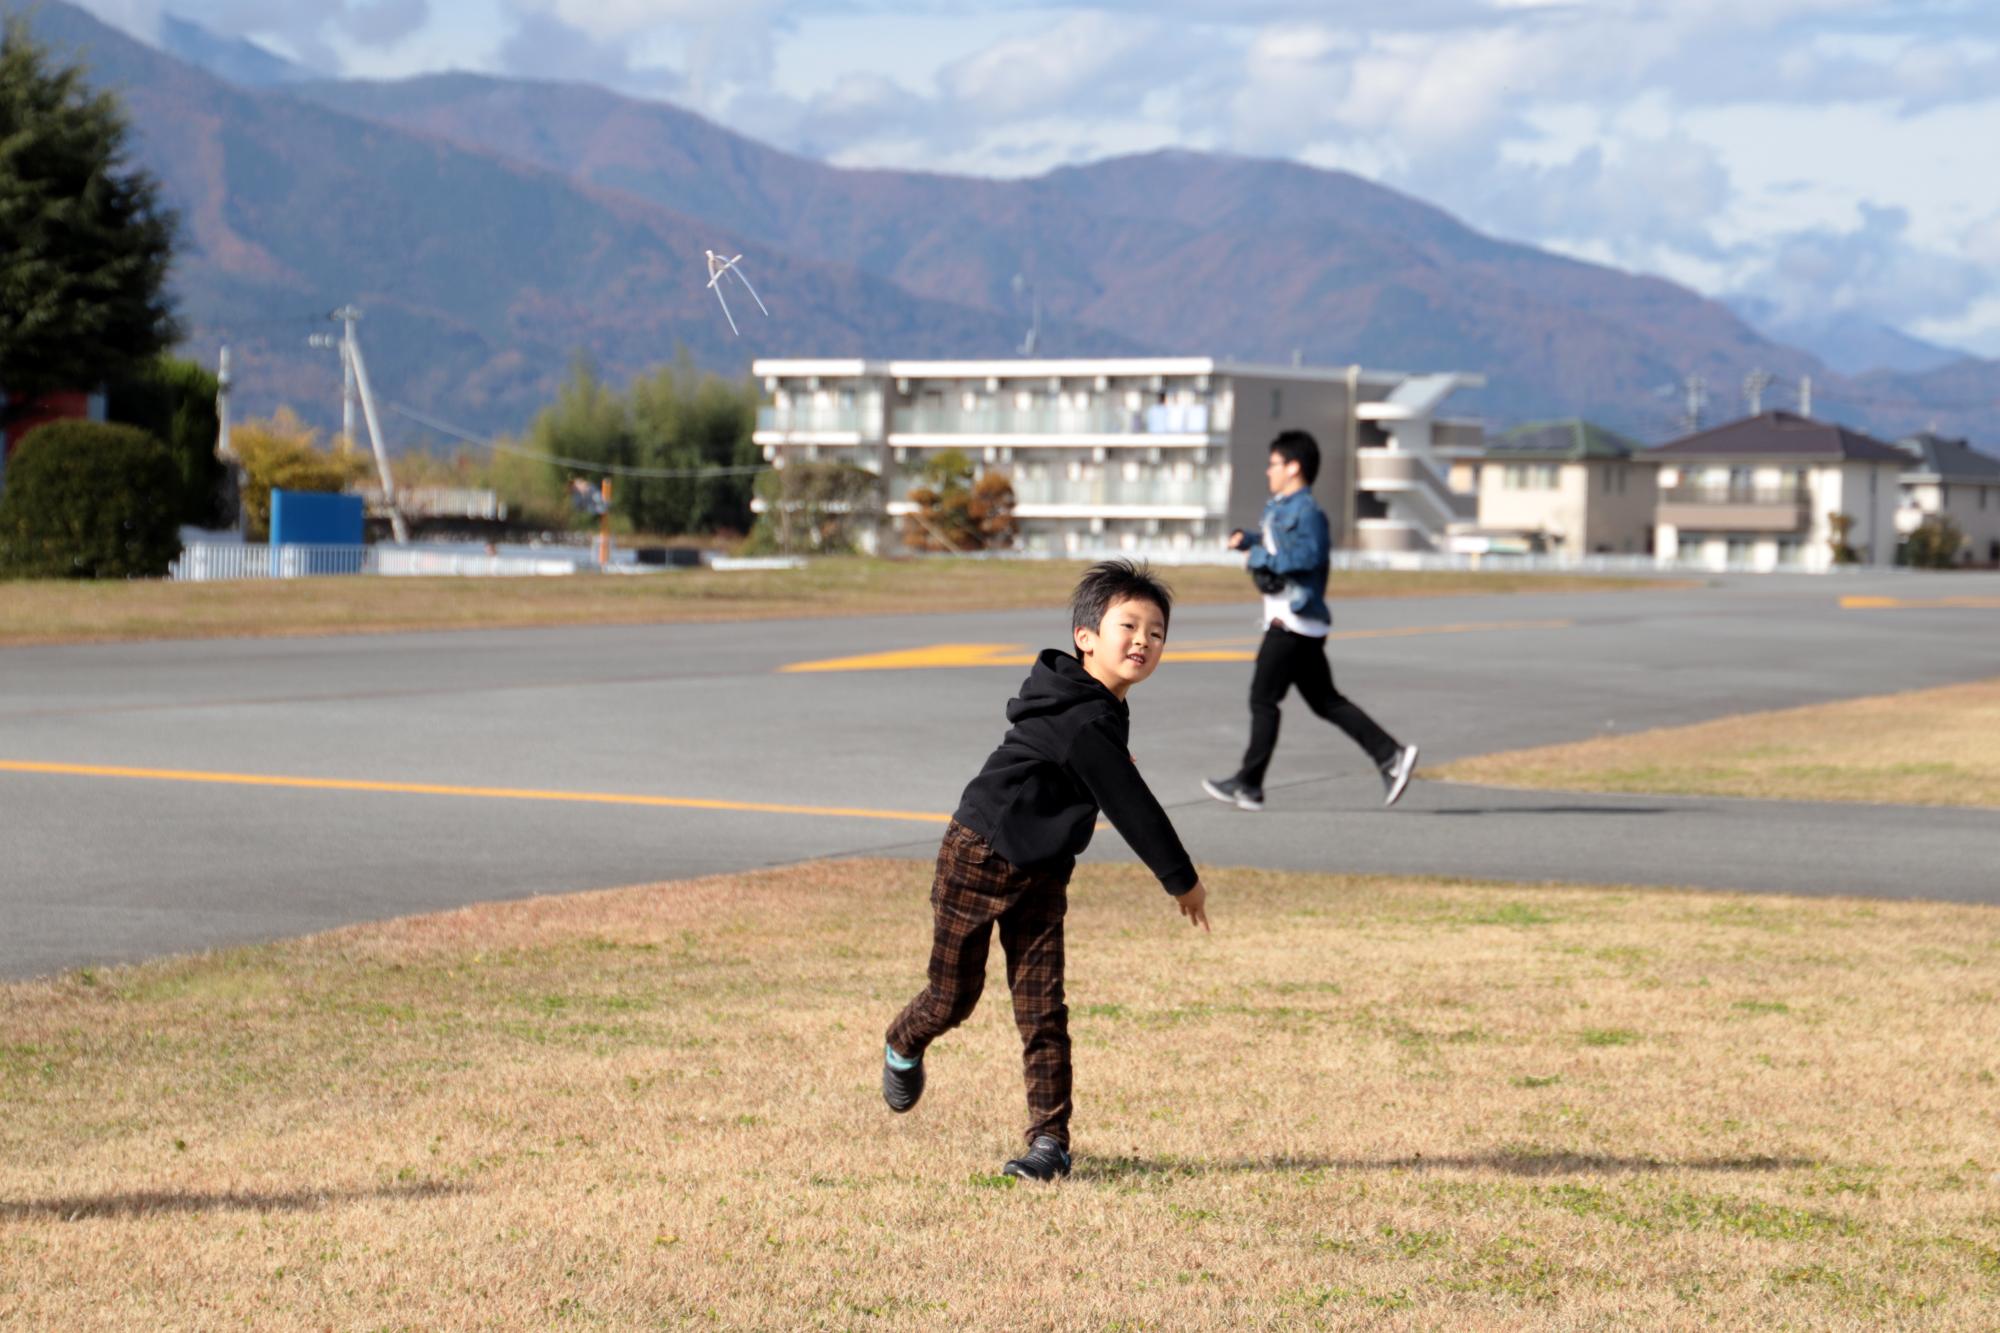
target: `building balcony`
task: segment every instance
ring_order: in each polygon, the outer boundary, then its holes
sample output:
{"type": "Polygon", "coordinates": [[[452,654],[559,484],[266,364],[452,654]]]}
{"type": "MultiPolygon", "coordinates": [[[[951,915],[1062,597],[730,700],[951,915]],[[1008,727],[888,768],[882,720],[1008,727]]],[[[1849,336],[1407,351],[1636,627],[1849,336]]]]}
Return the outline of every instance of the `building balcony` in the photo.
{"type": "Polygon", "coordinates": [[[838,407],[793,406],[784,408],[765,406],[757,410],[756,429],[758,435],[831,435],[855,436],[880,428],[880,406],[871,410],[859,406],[838,407]]]}
{"type": "Polygon", "coordinates": [[[1790,533],[1803,531],[1809,524],[1812,500],[1806,488],[1790,486],[1768,487],[1682,486],[1664,488],[1659,495],[1656,523],[1688,531],[1725,532],[1790,533]]]}
{"type": "Polygon", "coordinates": [[[1152,479],[1135,481],[1119,479],[1079,480],[1032,480],[1015,477],[1013,483],[1016,504],[1043,506],[1168,507],[1178,509],[1198,509],[1206,513],[1220,514],[1227,508],[1227,483],[1211,477],[1182,481],[1152,479]]]}
{"type": "Polygon", "coordinates": [[[890,418],[890,433],[897,437],[996,437],[1017,441],[1023,438],[1121,437],[1128,443],[1151,437],[1199,437],[1204,444],[1215,425],[1214,415],[1207,404],[1159,405],[1136,411],[1100,406],[1083,408],[1048,406],[1021,409],[996,405],[972,409],[918,406],[893,409],[890,418]]]}

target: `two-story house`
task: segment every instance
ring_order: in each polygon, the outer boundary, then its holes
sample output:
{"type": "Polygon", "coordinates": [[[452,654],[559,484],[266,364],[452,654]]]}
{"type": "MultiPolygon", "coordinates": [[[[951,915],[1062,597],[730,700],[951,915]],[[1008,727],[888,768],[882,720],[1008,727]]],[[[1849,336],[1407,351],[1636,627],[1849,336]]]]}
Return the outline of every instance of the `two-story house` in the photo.
{"type": "Polygon", "coordinates": [[[1967,441],[1944,438],[1928,431],[1898,439],[1895,445],[1911,458],[1901,477],[1901,504],[1896,517],[1898,533],[1905,537],[1931,515],[1948,516],[1964,536],[1960,559],[1983,564],[2000,564],[2000,459],[1972,448],[1967,441]]]}
{"type": "Polygon", "coordinates": [[[1459,488],[1475,490],[1478,498],[1477,536],[1485,549],[1517,549],[1576,557],[1603,554],[1646,554],[1653,549],[1656,465],[1635,459],[1642,446],[1614,431],[1579,418],[1526,424],[1488,441],[1480,459],[1454,461],[1453,478],[1459,488]]]}
{"type": "Polygon", "coordinates": [[[1901,474],[1911,461],[1908,454],[1885,442],[1830,422],[1771,410],[1686,436],[1641,452],[1637,460],[1658,464],[1657,553],[1663,563],[1688,563],[1714,568],[1824,570],[1836,562],[1835,541],[1843,541],[1861,565],[1893,565],[1897,545],[1896,514],[1901,498],[1901,474]]]}

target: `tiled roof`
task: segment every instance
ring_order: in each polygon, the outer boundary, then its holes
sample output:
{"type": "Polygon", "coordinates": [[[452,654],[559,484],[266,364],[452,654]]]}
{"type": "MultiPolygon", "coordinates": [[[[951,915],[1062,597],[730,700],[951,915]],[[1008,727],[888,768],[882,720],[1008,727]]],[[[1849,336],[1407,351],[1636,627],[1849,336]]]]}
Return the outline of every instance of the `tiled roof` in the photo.
{"type": "Polygon", "coordinates": [[[1617,459],[1629,458],[1641,448],[1638,443],[1606,428],[1578,418],[1524,424],[1489,442],[1486,451],[1488,457],[1584,459],[1598,458],[1617,459]]]}
{"type": "Polygon", "coordinates": [[[1721,425],[1645,450],[1641,457],[1666,461],[1688,458],[1779,458],[1812,461],[1884,462],[1908,466],[1910,454],[1872,437],[1828,421],[1802,417],[1789,412],[1771,411],[1721,425]]]}
{"type": "Polygon", "coordinates": [[[2000,459],[1971,448],[1967,441],[1948,439],[1929,432],[1922,432],[1897,440],[1896,446],[1910,455],[1913,461],[1910,470],[1923,475],[1934,475],[1946,481],[2000,482],[2000,459]]]}

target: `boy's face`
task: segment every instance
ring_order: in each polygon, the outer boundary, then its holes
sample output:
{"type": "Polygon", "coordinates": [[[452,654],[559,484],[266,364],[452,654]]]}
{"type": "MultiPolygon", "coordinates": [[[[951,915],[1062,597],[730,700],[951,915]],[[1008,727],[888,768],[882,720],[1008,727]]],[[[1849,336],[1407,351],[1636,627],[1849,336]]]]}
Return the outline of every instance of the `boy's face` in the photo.
{"type": "Polygon", "coordinates": [[[1302,485],[1302,467],[1296,460],[1288,460],[1280,452],[1272,451],[1269,456],[1266,473],[1269,490],[1275,496],[1284,494],[1302,485]]]}
{"type": "Polygon", "coordinates": [[[1166,619],[1158,605],[1150,600],[1134,599],[1114,602],[1106,611],[1097,630],[1077,629],[1074,638],[1086,670],[1121,700],[1130,688],[1148,678],[1159,664],[1166,636],[1166,619]]]}

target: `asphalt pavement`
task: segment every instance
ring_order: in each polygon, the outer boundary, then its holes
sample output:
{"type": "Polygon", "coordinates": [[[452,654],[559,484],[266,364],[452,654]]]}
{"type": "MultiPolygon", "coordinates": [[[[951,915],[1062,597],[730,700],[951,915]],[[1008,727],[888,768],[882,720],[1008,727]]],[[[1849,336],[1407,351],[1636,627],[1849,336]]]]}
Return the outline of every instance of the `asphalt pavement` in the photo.
{"type": "MultiPolygon", "coordinates": [[[[15,977],[257,940],[478,902],[852,855],[928,856],[959,791],[997,739],[1028,653],[1068,638],[1064,612],[963,613],[946,606],[917,617],[0,648],[0,975],[15,977]],[[849,661],[892,652],[901,666],[849,661]]],[[[1420,780],[1393,812],[1359,751],[1293,701],[1259,816],[1202,797],[1199,778],[1232,770],[1243,746],[1255,609],[1249,604],[1179,610],[1165,663],[1132,697],[1135,757],[1204,867],[1241,866],[2000,901],[2000,816],[1990,811],[1509,791],[1420,780]]],[[[2000,577],[1878,575],[1724,577],[1697,588],[1336,602],[1335,672],[1342,688],[1432,763],[1485,752],[2000,675],[2000,577]]],[[[1090,857],[1130,859],[1108,832],[1090,857]]]]}

